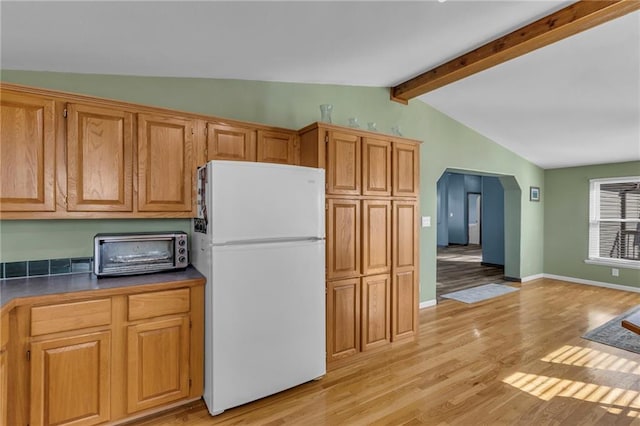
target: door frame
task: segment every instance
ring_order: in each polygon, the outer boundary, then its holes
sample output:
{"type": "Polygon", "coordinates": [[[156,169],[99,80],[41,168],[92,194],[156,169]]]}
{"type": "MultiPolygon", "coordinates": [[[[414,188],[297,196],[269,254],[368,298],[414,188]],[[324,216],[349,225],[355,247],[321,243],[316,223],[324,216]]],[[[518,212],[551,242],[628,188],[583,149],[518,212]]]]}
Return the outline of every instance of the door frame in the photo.
{"type": "Polygon", "coordinates": [[[465,213],[465,221],[466,235],[467,245],[471,244],[469,236],[469,219],[470,201],[471,195],[477,195],[479,199],[480,207],[478,217],[479,231],[479,235],[478,239],[479,239],[478,245],[482,246],[482,192],[477,192],[471,191],[466,193],[466,198],[465,202],[466,206],[465,213]]]}

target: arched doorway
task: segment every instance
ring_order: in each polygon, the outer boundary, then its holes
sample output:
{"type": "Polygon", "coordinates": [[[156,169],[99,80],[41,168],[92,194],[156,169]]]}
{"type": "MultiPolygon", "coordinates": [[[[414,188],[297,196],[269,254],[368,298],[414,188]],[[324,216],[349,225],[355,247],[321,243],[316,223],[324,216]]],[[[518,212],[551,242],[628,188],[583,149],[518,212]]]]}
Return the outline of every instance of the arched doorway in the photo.
{"type": "Polygon", "coordinates": [[[482,172],[447,168],[438,181],[437,188],[437,264],[436,295],[438,299],[444,294],[489,283],[498,283],[520,278],[520,240],[521,190],[515,177],[482,172]]]}

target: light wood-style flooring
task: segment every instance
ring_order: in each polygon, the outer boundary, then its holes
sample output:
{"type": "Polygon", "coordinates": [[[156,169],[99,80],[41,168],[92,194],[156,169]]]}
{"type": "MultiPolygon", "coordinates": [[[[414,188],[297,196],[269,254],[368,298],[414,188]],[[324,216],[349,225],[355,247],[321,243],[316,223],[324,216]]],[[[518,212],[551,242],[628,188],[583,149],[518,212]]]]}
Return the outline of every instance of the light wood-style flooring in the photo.
{"type": "Polygon", "coordinates": [[[408,343],[383,350],[357,362],[331,371],[322,379],[225,412],[217,417],[210,417],[201,402],[137,424],[150,426],[205,425],[519,425],[617,425],[640,424],[640,355],[582,339],[582,334],[640,303],[640,294],[544,279],[520,285],[520,291],[471,305],[449,300],[420,311],[420,335],[417,343],[408,343]]]}
{"type": "Polygon", "coordinates": [[[482,260],[482,250],[480,245],[452,245],[447,247],[438,247],[437,256],[437,274],[436,295],[439,300],[444,300],[440,296],[444,294],[482,285],[490,283],[500,283],[504,282],[504,268],[495,266],[485,266],[481,264],[482,260]]]}

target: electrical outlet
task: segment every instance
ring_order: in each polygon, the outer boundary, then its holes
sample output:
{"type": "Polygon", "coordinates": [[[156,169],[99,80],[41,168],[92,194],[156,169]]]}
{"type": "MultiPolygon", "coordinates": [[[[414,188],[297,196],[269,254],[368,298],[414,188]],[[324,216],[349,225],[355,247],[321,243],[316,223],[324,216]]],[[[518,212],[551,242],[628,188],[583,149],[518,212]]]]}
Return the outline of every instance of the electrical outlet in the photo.
{"type": "Polygon", "coordinates": [[[618,277],[619,275],[619,269],[615,268],[612,268],[611,271],[612,276],[618,277]]]}

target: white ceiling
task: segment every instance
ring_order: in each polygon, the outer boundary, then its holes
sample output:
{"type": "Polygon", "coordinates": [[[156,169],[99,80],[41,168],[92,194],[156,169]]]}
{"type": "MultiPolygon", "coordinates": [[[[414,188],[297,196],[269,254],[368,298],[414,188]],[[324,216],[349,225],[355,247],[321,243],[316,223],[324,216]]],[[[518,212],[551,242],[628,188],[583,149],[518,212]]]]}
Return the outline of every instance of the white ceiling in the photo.
{"type": "MultiPolygon", "coordinates": [[[[1,68],[86,73],[218,78],[376,86],[391,86],[561,8],[573,1],[492,1],[332,2],[213,2],[87,2],[15,2],[1,1],[1,68]]],[[[544,168],[636,160],[640,160],[640,11],[419,97],[425,102],[544,168]]]]}

